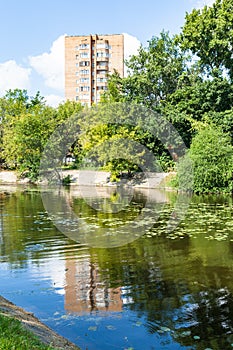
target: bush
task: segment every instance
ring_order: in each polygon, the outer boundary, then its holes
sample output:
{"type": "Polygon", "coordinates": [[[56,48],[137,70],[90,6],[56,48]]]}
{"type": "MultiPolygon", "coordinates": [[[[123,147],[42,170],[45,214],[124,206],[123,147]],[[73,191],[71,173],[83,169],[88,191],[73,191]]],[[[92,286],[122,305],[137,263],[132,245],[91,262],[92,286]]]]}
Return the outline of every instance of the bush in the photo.
{"type": "Polygon", "coordinates": [[[177,175],[175,180],[173,180],[173,184],[175,187],[179,187],[179,190],[186,191],[193,191],[194,187],[194,172],[193,163],[190,157],[190,155],[188,151],[180,160],[178,164],[177,165],[177,175]]]}
{"type": "Polygon", "coordinates": [[[62,185],[65,186],[69,186],[71,184],[72,178],[71,180],[71,175],[68,174],[68,175],[63,178],[62,179],[62,185]]]}
{"type": "Polygon", "coordinates": [[[186,156],[182,159],[178,168],[178,177],[186,186],[186,190],[192,187],[189,183],[192,179],[187,177],[187,170],[190,165],[190,159],[193,166],[193,189],[195,193],[201,193],[232,192],[233,157],[233,148],[231,145],[231,140],[228,134],[224,134],[220,128],[208,126],[197,134],[193,139],[189,150],[186,156]]]}

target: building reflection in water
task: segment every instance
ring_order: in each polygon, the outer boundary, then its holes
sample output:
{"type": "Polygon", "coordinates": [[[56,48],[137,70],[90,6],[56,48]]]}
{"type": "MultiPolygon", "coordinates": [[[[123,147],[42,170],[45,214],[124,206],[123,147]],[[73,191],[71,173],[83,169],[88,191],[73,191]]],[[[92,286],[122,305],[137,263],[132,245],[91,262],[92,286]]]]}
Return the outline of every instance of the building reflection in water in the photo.
{"type": "Polygon", "coordinates": [[[100,311],[120,312],[122,309],[123,301],[121,297],[121,287],[113,288],[109,288],[105,283],[100,280],[100,276],[98,274],[98,266],[92,262],[89,256],[79,260],[71,259],[66,261],[66,276],[65,299],[65,309],[69,312],[82,313],[100,311]]]}
{"type": "MultiPolygon", "coordinates": [[[[107,283],[103,282],[100,277],[98,265],[92,262],[91,256],[87,255],[80,257],[67,258],[66,263],[66,269],[65,304],[65,308],[67,312],[82,313],[86,313],[100,311],[118,312],[122,311],[123,305],[125,303],[131,303],[124,294],[124,288],[120,286],[115,288],[110,288],[107,283]]],[[[147,189],[141,189],[137,194],[138,200],[143,198],[148,202],[155,203],[162,205],[168,202],[168,200],[164,192],[156,190],[152,190],[148,193],[147,189]]],[[[68,201],[73,204],[75,198],[85,197],[87,203],[89,198],[93,199],[93,191],[84,187],[82,189],[82,196],[77,190],[73,190],[69,193],[65,193],[68,201]]],[[[95,198],[110,198],[111,195],[116,189],[100,188],[95,198]]],[[[123,200],[128,194],[130,198],[133,195],[129,189],[129,193],[123,193],[123,200]]],[[[121,189],[117,189],[117,193],[119,192],[122,196],[121,189]]]]}

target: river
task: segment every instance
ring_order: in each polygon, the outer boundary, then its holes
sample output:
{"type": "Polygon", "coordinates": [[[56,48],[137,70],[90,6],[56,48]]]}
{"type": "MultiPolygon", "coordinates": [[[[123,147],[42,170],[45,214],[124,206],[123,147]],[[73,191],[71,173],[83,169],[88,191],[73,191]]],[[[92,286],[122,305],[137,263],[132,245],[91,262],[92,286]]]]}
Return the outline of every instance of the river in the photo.
{"type": "Polygon", "coordinates": [[[1,213],[0,230],[0,294],[16,304],[33,313],[50,327],[76,344],[83,350],[109,350],[113,349],[134,350],[160,349],[177,350],[184,349],[211,350],[222,350],[233,349],[233,243],[232,196],[196,196],[184,198],[184,203],[189,203],[184,218],[171,230],[167,229],[169,220],[175,216],[174,206],[177,201],[177,194],[172,192],[135,190],[128,193],[111,188],[95,191],[91,188],[80,189],[76,187],[61,190],[63,198],[80,223],[78,231],[72,231],[67,220],[64,205],[59,203],[60,195],[49,192],[51,208],[46,206],[38,187],[23,186],[0,186],[0,209],[1,213]],[[61,216],[57,219],[54,207],[61,216]]]}

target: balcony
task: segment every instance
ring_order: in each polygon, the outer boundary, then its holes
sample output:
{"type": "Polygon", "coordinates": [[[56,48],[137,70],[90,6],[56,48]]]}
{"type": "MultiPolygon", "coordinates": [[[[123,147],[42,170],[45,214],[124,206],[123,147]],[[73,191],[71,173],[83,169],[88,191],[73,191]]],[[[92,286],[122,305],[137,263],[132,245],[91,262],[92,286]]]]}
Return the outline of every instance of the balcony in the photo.
{"type": "Polygon", "coordinates": [[[109,54],[105,53],[97,53],[96,57],[96,61],[108,61],[109,59],[109,54]]]}
{"type": "Polygon", "coordinates": [[[100,58],[99,62],[97,59],[96,68],[98,70],[108,70],[108,62],[106,61],[104,61],[100,58]]]}

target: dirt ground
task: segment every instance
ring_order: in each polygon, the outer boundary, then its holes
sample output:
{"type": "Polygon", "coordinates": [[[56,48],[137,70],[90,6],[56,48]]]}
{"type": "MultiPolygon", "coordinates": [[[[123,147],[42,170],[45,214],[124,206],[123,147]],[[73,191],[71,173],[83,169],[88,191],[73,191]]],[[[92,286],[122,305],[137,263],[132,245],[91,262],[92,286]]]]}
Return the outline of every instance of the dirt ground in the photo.
{"type": "Polygon", "coordinates": [[[11,316],[19,320],[25,328],[34,333],[43,343],[52,345],[52,346],[62,350],[80,350],[78,347],[53,331],[48,327],[37,319],[32,313],[29,313],[22,309],[23,308],[18,307],[9,301],[4,298],[0,296],[0,313],[7,316],[11,316]]]}

